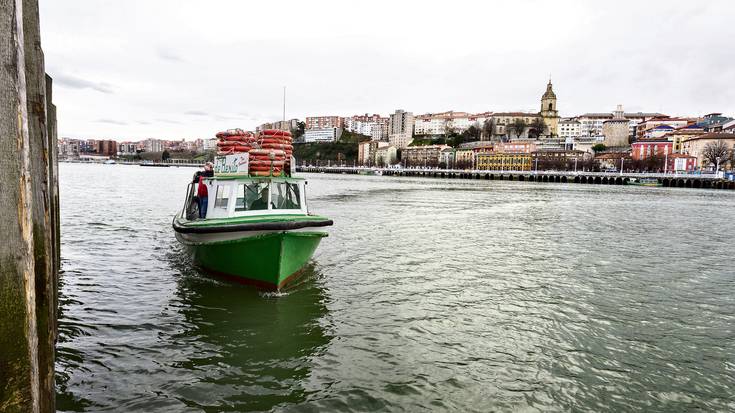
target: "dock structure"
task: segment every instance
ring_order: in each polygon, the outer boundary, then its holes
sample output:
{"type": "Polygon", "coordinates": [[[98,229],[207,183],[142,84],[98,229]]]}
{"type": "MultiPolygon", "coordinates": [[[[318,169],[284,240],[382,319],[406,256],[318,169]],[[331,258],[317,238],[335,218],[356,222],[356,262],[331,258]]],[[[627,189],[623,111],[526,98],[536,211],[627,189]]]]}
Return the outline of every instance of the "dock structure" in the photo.
{"type": "Polygon", "coordinates": [[[419,177],[453,179],[495,180],[559,183],[573,183],[607,185],[627,185],[634,179],[656,179],[664,187],[726,189],[735,190],[735,181],[726,180],[715,174],[699,174],[627,173],[558,171],[525,171],[471,170],[425,169],[369,168],[361,167],[320,166],[298,166],[296,171],[303,172],[347,174],[363,174],[371,172],[378,172],[384,176],[409,177],[419,177]]]}
{"type": "Polygon", "coordinates": [[[60,233],[57,152],[56,109],[52,102],[52,80],[46,73],[40,38],[38,0],[2,0],[0,4],[0,58],[3,68],[0,72],[0,188],[0,231],[3,243],[0,249],[0,411],[37,412],[55,412],[54,365],[57,331],[57,290],[60,259],[60,233]]]}

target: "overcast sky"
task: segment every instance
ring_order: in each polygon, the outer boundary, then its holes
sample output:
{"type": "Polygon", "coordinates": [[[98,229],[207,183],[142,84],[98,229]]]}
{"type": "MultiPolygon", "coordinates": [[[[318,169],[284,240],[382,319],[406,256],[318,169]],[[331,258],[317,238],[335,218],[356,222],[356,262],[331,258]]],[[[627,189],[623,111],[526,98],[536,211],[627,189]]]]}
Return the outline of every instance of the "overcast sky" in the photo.
{"type": "Polygon", "coordinates": [[[491,1],[483,2],[315,1],[41,0],[42,46],[45,52],[47,71],[55,80],[54,100],[58,108],[60,136],[138,140],[150,137],[169,139],[212,137],[217,130],[236,127],[251,129],[262,123],[281,119],[283,86],[287,87],[286,118],[314,115],[349,115],[369,112],[385,115],[401,107],[416,114],[449,110],[476,112],[524,110],[539,111],[539,100],[551,75],[561,116],[612,110],[619,102],[628,111],[657,111],[673,115],[699,115],[715,111],[735,116],[735,3],[731,1],[491,1]]]}

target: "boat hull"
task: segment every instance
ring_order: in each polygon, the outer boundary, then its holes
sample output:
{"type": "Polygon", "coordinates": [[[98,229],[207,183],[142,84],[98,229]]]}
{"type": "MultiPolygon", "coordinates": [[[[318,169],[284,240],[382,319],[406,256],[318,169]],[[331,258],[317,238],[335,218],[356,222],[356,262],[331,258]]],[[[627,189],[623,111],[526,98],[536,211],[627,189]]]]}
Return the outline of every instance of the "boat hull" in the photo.
{"type": "Polygon", "coordinates": [[[183,243],[191,255],[195,264],[206,271],[236,281],[267,289],[280,289],[298,278],[299,272],[311,258],[322,238],[328,236],[324,231],[275,231],[271,232],[258,232],[251,234],[241,234],[237,237],[223,240],[212,239],[212,235],[202,236],[200,241],[197,235],[177,234],[179,241],[183,243]]]}

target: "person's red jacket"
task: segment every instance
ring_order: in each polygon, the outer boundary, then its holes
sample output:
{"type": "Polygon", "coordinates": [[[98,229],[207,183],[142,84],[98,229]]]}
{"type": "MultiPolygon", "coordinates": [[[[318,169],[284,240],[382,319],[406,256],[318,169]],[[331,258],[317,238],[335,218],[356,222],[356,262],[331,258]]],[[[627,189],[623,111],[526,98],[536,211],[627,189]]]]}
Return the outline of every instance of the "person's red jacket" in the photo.
{"type": "Polygon", "coordinates": [[[197,196],[201,198],[204,197],[208,197],[208,192],[207,187],[204,183],[203,180],[204,176],[200,176],[199,179],[198,183],[197,196]]]}

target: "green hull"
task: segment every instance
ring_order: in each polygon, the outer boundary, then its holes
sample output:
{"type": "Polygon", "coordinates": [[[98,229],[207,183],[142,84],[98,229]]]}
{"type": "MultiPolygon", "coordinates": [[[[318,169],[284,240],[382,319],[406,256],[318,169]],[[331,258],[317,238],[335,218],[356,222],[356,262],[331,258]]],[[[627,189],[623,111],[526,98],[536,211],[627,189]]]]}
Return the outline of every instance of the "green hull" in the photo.
{"type": "Polygon", "coordinates": [[[279,289],[297,278],[298,273],[311,258],[319,243],[326,233],[314,231],[315,232],[275,232],[241,238],[236,240],[193,243],[185,243],[193,258],[195,263],[206,271],[237,281],[269,289],[279,289]]]}

